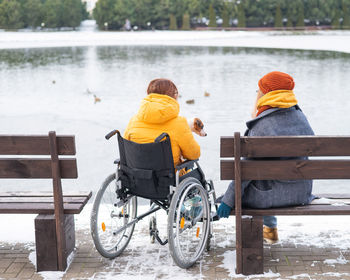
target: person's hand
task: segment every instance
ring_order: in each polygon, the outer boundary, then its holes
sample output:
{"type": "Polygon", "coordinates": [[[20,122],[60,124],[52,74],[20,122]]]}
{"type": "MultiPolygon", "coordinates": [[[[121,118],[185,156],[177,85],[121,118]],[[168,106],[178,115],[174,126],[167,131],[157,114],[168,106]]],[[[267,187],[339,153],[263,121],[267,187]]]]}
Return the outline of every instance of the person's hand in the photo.
{"type": "Polygon", "coordinates": [[[223,202],[222,201],[217,211],[218,216],[221,218],[228,218],[232,209],[232,208],[223,202]]]}

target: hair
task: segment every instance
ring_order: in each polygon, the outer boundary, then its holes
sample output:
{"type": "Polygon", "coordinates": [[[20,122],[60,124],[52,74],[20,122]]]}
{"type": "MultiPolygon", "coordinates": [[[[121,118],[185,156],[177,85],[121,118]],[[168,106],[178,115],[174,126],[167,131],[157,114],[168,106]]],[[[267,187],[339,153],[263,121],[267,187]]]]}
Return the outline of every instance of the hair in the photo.
{"type": "Polygon", "coordinates": [[[167,79],[155,79],[150,82],[147,90],[147,94],[155,93],[160,94],[167,95],[171,97],[176,99],[176,97],[175,97],[178,93],[178,92],[177,88],[173,82],[167,79]]]}

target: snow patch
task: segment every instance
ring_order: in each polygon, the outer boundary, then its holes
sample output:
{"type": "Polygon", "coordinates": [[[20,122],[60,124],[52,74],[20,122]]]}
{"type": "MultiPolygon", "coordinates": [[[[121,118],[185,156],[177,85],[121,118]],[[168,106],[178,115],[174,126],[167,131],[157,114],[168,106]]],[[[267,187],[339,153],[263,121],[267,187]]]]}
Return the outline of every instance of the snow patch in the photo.
{"type": "Polygon", "coordinates": [[[217,267],[222,267],[228,270],[229,272],[229,276],[232,277],[236,276],[236,271],[235,273],[236,265],[236,251],[234,250],[227,250],[222,256],[224,257],[223,262],[222,264],[217,267]]]}
{"type": "Polygon", "coordinates": [[[236,251],[234,250],[228,250],[222,255],[220,255],[224,257],[223,262],[223,264],[222,264],[217,267],[221,267],[229,271],[229,276],[234,278],[238,278],[245,277],[245,279],[257,278],[258,277],[263,278],[267,278],[269,279],[278,277],[281,275],[278,273],[274,273],[270,270],[269,272],[262,274],[253,275],[247,276],[240,274],[236,274],[235,270],[236,268],[236,251]]]}
{"type": "Polygon", "coordinates": [[[231,245],[231,246],[234,245],[233,240],[231,239],[226,239],[226,240],[216,243],[217,248],[218,247],[225,248],[231,245]]]}
{"type": "Polygon", "coordinates": [[[345,200],[339,199],[330,199],[322,197],[323,198],[315,199],[310,203],[313,204],[329,204],[333,206],[344,206],[348,204],[349,204],[349,199],[343,199],[345,200]]]}
{"type": "Polygon", "coordinates": [[[40,274],[43,278],[45,280],[55,280],[62,279],[64,276],[65,272],[51,271],[46,271],[45,272],[41,272],[37,273],[40,274]]]}
{"type": "Polygon", "coordinates": [[[318,199],[314,199],[311,203],[312,204],[331,204],[331,200],[327,198],[322,197],[318,199]]]}
{"type": "Polygon", "coordinates": [[[329,276],[334,277],[349,276],[350,276],[350,273],[346,273],[330,272],[326,272],[328,273],[319,274],[317,275],[329,276]]]}
{"type": "Polygon", "coordinates": [[[341,255],[342,256],[340,256],[336,259],[328,259],[324,260],[324,263],[329,265],[333,265],[334,266],[336,264],[345,264],[349,262],[341,255]]]}
{"type": "Polygon", "coordinates": [[[350,247],[350,224],[344,223],[347,219],[342,216],[305,216],[301,217],[293,216],[287,217],[278,217],[278,222],[279,238],[281,242],[285,241],[292,242],[296,245],[311,246],[322,248],[327,247],[334,248],[338,248],[341,250],[348,250],[350,247]],[[301,225],[297,227],[292,225],[297,222],[301,225]]]}
{"type": "MultiPolygon", "coordinates": [[[[102,272],[104,273],[99,273],[89,278],[84,278],[88,280],[97,279],[110,280],[114,280],[118,278],[125,280],[140,280],[138,279],[147,280],[155,280],[156,278],[157,277],[144,275],[140,276],[126,275],[125,274],[121,276],[122,275],[111,272],[102,272]]],[[[164,279],[166,279],[165,277],[164,279]]]]}
{"type": "MultiPolygon", "coordinates": [[[[44,279],[45,280],[55,280],[62,279],[73,261],[75,255],[75,251],[71,252],[67,259],[67,267],[65,271],[46,271],[38,272],[44,279]]],[[[30,262],[36,267],[36,251],[34,251],[30,253],[28,257],[30,262]]]]}
{"type": "Polygon", "coordinates": [[[347,204],[340,202],[336,202],[338,203],[332,203],[332,206],[346,206],[347,204]]]}
{"type": "Polygon", "coordinates": [[[31,263],[36,267],[36,251],[32,252],[31,252],[28,257],[31,263]]]}
{"type": "Polygon", "coordinates": [[[305,278],[309,278],[310,280],[310,278],[309,274],[304,273],[304,274],[295,275],[287,277],[287,278],[292,279],[305,278]]]}

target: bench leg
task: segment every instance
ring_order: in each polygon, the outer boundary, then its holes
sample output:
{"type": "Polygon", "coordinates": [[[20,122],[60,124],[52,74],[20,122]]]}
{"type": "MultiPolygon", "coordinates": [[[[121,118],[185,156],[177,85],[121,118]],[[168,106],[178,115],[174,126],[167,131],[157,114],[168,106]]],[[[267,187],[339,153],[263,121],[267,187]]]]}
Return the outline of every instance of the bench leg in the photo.
{"type": "MultiPolygon", "coordinates": [[[[47,215],[39,214],[35,219],[35,233],[36,251],[36,255],[37,271],[58,271],[58,256],[57,247],[56,226],[55,219],[54,215],[47,215]]],[[[64,253],[66,259],[74,249],[75,245],[75,232],[74,215],[64,215],[64,222],[65,220],[64,228],[66,243],[66,249],[64,253]]],[[[64,266],[64,271],[66,268],[64,266]]]]}
{"type": "Polygon", "coordinates": [[[263,274],[263,219],[261,216],[247,217],[242,216],[242,221],[242,268],[242,272],[244,275],[259,274],[263,274]]]}

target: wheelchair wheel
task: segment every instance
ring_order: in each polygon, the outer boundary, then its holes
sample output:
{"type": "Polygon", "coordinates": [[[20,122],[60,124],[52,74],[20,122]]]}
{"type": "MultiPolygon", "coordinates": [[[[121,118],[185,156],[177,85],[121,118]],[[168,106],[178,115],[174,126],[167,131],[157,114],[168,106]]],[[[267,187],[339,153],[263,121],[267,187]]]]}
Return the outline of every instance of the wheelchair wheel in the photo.
{"type": "Polygon", "coordinates": [[[107,258],[114,258],[121,254],[128,244],[132,236],[135,225],[134,224],[119,232],[116,232],[119,230],[137,216],[137,201],[136,197],[133,197],[125,203],[121,202],[117,195],[116,191],[117,187],[116,174],[111,174],[104,182],[96,195],[93,205],[90,223],[92,237],[96,248],[101,255],[107,258]]]}
{"type": "Polygon", "coordinates": [[[176,190],[171,200],[168,217],[168,230],[169,250],[176,264],[182,268],[189,268],[200,258],[206,246],[207,241],[210,229],[210,210],[207,192],[198,180],[192,177],[190,177],[183,180],[176,189],[176,190]]]}

